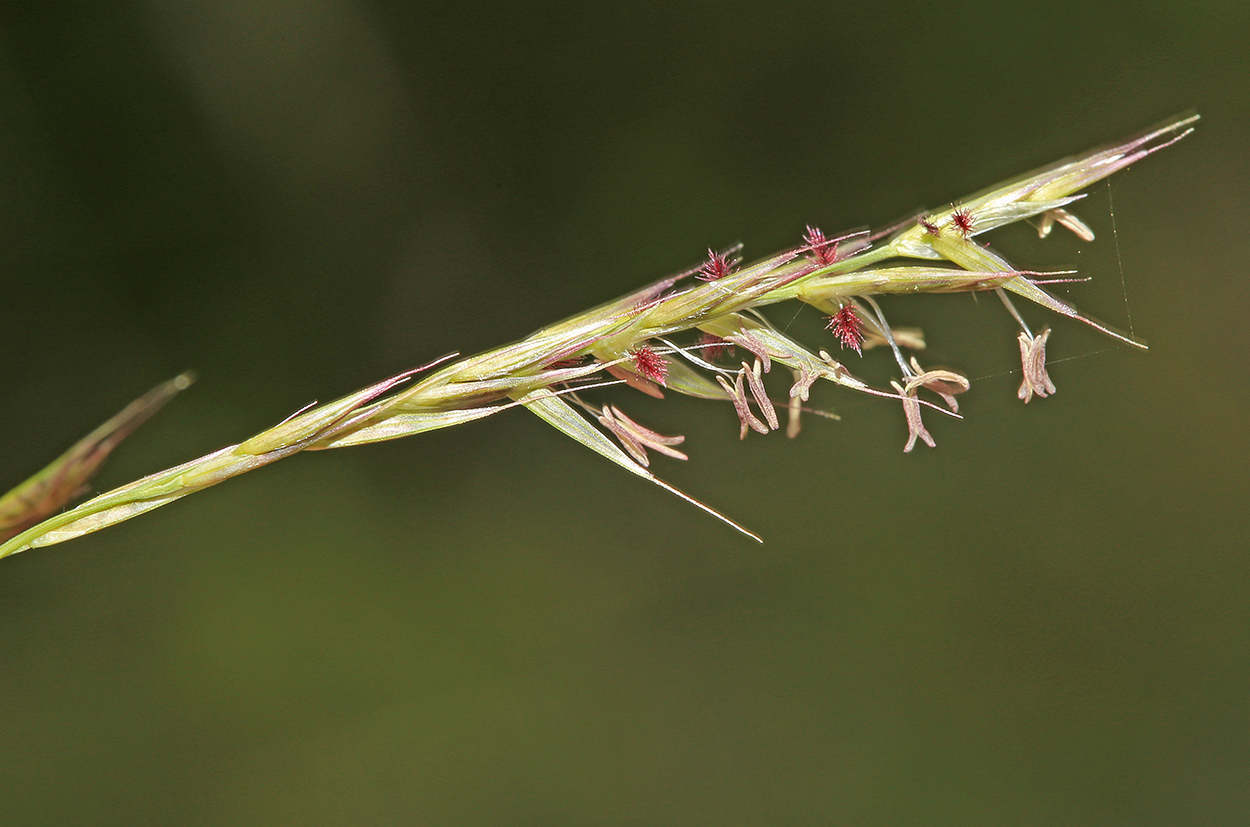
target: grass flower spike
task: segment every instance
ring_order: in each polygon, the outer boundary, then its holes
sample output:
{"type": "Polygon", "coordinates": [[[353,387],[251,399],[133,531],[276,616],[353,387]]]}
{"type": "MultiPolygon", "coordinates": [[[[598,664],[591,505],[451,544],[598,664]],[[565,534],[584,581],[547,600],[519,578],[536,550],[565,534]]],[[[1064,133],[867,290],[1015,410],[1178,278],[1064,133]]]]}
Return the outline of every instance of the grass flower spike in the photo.
{"type": "Polygon", "coordinates": [[[795,247],[752,263],[742,263],[737,248],[715,252],[697,267],[543,329],[518,342],[464,359],[453,355],[325,405],[305,410],[248,440],[116,489],[18,532],[0,546],[0,557],[95,531],[294,453],[383,441],[472,421],[520,407],[617,465],[689,501],[756,540],[750,532],[652,474],[648,451],[681,460],[683,436],[664,436],[626,415],[619,397],[610,404],[589,401],[606,386],[623,384],[659,399],[672,392],[733,405],[742,435],[780,430],[779,408],[787,415],[787,435],[797,436],[811,389],[819,382],[901,403],[908,435],[904,450],[911,451],[917,440],[936,445],[921,418],[924,409],[959,418],[956,395],[969,390],[969,379],[951,370],[923,369],[913,352],[925,348],[920,331],[891,327],[878,299],[885,295],[993,291],[1018,323],[1023,380],[1018,393],[1024,402],[1056,392],[1045,363],[1049,327],[1034,335],[1013,303],[1013,294],[1139,348],[1145,344],[1084,314],[1043,287],[1068,274],[1018,269],[980,239],[986,233],[1010,223],[1033,219],[1044,238],[1056,224],[1089,241],[1094,233],[1068,209],[1084,196],[1081,190],[1191,133],[1197,115],[1173,121],[1120,144],[1065,161],[879,233],[855,232],[832,237],[810,225],[795,247]],[[871,387],[830,355],[831,341],[807,348],[767,322],[762,309],[790,299],[806,303],[829,318],[830,340],[859,354],[875,345],[887,349],[901,375],[886,388],[871,387]],[[788,374],[788,394],[777,397],[767,382],[775,373],[788,374]],[[731,350],[741,356],[737,368],[723,364],[731,350]]]}

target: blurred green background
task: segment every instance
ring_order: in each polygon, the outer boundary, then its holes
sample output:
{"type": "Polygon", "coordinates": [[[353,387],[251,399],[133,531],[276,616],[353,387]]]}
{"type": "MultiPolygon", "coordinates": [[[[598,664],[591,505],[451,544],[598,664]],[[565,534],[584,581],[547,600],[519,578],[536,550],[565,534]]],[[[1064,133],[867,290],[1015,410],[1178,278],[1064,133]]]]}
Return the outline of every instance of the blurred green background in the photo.
{"type": "MultiPolygon", "coordinates": [[[[481,351],[699,261],[706,248],[744,240],[749,258],[795,244],[808,221],[831,231],[893,221],[1194,108],[1204,116],[1196,135],[1096,187],[1080,212],[1100,236],[1093,245],[1014,227],[991,238],[1019,267],[1078,267],[1095,281],[1061,290],[1089,313],[1146,337],[1153,350],[1138,354],[1033,307],[1026,318],[1050,326],[1056,397],[1021,405],[1013,324],[995,301],[943,295],[888,301],[892,321],[926,328],[931,356],[972,376],[963,422],[928,416],[939,448],[903,455],[904,423],[895,405],[827,390],[817,398],[843,421],[808,420],[800,439],[738,437],[729,406],[615,390],[604,395],[659,431],[687,433],[690,463],[660,462],[657,473],[764,535],[760,548],[521,413],[394,443],[296,457],[102,533],[0,562],[0,806],[5,824],[1202,825],[1250,823],[1250,590],[1246,459],[1250,70],[1243,3],[942,3],[884,9],[855,3],[419,3],[372,0],[116,0],[103,4],[6,2],[0,10],[0,434],[0,487],[17,483],[148,387],[188,367],[202,379],[121,448],[94,484],[100,491],[248,437],[315,399],[326,401],[448,351],[481,351]]],[[[883,381],[889,359],[875,351],[863,372],[883,381]]],[[[815,347],[819,319],[801,313],[815,347]]]]}

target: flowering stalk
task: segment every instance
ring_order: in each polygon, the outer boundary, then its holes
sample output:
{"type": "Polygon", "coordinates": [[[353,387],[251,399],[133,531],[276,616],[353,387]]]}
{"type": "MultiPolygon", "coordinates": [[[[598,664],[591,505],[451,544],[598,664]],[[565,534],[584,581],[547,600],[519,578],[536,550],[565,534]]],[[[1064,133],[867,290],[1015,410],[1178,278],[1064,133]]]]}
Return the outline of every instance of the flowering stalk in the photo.
{"type": "Polygon", "coordinates": [[[60,542],[118,522],[291,454],[388,440],[476,420],[519,406],[629,471],[677,494],[755,539],[755,535],[655,477],[649,469],[648,449],[681,460],[687,456],[674,448],[684,437],[665,437],[627,417],[616,405],[594,407],[582,398],[589,389],[623,383],[658,398],[665,390],[733,404],[740,420],[741,436],[780,429],[777,404],[763,381],[776,365],[787,368],[792,379],[784,406],[789,436],[796,436],[811,386],[818,380],[901,403],[909,434],[905,452],[918,440],[935,445],[921,418],[924,407],[958,417],[955,395],[969,389],[968,379],[949,370],[927,370],[902,351],[924,349],[919,332],[891,327],[874,296],[889,294],[995,291],[1019,323],[1023,381],[1018,394],[1025,402],[1056,391],[1044,367],[1049,328],[1033,334],[1008,296],[1017,295],[1139,348],[1145,343],[1082,314],[1041,286],[1060,274],[1017,269],[976,237],[1007,224],[1034,218],[1043,238],[1056,223],[1089,241],[1094,234],[1067,209],[1087,186],[1188,135],[1197,116],[1181,118],[1123,143],[1061,163],[879,233],[857,232],[830,238],[810,225],[801,245],[743,267],[735,249],[711,252],[702,265],[539,331],[521,341],[448,364],[401,389],[414,376],[455,358],[455,354],[331,403],[300,412],[251,439],[106,493],[17,534],[0,546],[0,558],[29,548],[60,542]],[[902,374],[887,390],[869,386],[823,348],[813,352],[770,325],[759,309],[794,298],[829,316],[829,327],[843,350],[888,346],[902,374]],[[732,348],[748,356],[729,368],[711,354],[732,348]],[[697,331],[701,338],[686,345],[674,340],[697,331]],[[922,390],[934,394],[941,404],[919,396],[922,390]]]}

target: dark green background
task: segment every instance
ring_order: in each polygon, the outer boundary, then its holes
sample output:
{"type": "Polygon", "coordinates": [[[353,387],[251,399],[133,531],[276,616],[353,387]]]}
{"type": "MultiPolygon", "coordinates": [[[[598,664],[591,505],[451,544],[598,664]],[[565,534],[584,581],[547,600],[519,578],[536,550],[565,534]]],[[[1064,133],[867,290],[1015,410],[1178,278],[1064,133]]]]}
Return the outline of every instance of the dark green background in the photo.
{"type": "MultiPolygon", "coordinates": [[[[466,427],[376,446],[297,457],[94,536],[0,562],[0,810],[6,824],[1207,825],[1250,821],[1250,654],[1246,442],[1250,103],[1247,14],[1238,2],[929,4],[886,11],[851,3],[425,3],[348,0],[117,0],[105,4],[5,3],[0,13],[0,486],[16,483],[149,386],[188,367],[202,379],[126,445],[95,482],[99,491],[250,436],[314,399],[328,400],[445,352],[487,349],[697,261],[706,248],[743,240],[754,257],[794,244],[807,221],[831,230],[888,222],[1194,108],[1205,116],[1195,136],[1095,188],[1080,212],[1100,235],[1095,244],[1008,229],[993,240],[1020,267],[1078,267],[1095,281],[1063,291],[1081,307],[1152,342],[1144,355],[1029,307],[1032,324],[1052,324],[1054,398],[1020,404],[1013,324],[993,300],[936,295],[887,302],[894,323],[925,326],[937,361],[973,377],[964,422],[927,417],[940,447],[903,455],[903,417],[893,404],[826,390],[818,399],[844,419],[740,443],[729,406],[615,390],[604,395],[659,431],[687,433],[690,463],[659,462],[657,473],[764,535],[760,548],[517,411],[466,427]]],[[[808,344],[829,346],[813,313],[803,314],[808,344]]],[[[874,352],[863,371],[880,382],[890,364],[874,352]]]]}

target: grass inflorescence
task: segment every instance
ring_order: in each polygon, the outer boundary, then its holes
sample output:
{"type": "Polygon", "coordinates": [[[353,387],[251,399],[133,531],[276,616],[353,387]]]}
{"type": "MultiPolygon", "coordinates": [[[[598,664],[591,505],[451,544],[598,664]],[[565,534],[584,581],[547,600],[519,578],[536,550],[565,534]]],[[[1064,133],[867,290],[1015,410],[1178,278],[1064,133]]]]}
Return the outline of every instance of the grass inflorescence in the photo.
{"type": "Polygon", "coordinates": [[[1033,333],[1013,304],[1011,293],[1088,325],[1121,342],[1144,348],[1144,342],[1084,315],[1042,287],[1069,274],[1018,269],[978,238],[981,234],[1017,221],[1032,220],[1044,238],[1057,223],[1087,241],[1094,235],[1069,209],[1086,187],[1191,133],[1197,115],[1176,119],[1132,139],[1055,165],[879,232],[861,231],[831,236],[810,225],[797,246],[745,265],[737,248],[710,251],[703,264],[541,330],[520,341],[466,359],[453,354],[333,402],[302,411],[250,439],[111,491],[27,528],[73,494],[63,482],[54,488],[28,481],[0,501],[11,509],[9,539],[0,546],[0,557],[65,540],[111,525],[291,454],[383,441],[477,420],[518,406],[627,470],[678,495],[755,539],[759,537],[659,479],[650,470],[649,451],[682,460],[681,436],[664,436],[633,420],[614,404],[597,406],[588,401],[590,390],[621,383],[658,398],[668,391],[732,403],[740,421],[740,436],[780,430],[783,412],[789,437],[797,436],[811,388],[818,380],[899,403],[908,429],[907,452],[918,440],[935,445],[921,418],[925,409],[959,417],[956,396],[969,389],[969,380],[955,371],[923,368],[915,353],[925,348],[919,331],[891,327],[875,297],[886,294],[993,291],[1018,323],[1022,380],[1017,393],[1024,402],[1056,392],[1045,366],[1049,327],[1033,333]],[[760,309],[789,299],[804,302],[826,315],[839,358],[819,347],[812,351],[770,324],[760,309]],[[901,375],[884,389],[857,378],[842,359],[877,345],[890,349],[901,375]],[[778,402],[765,384],[776,368],[789,372],[789,392],[778,402]],[[34,490],[40,511],[22,510],[34,490]]]}

